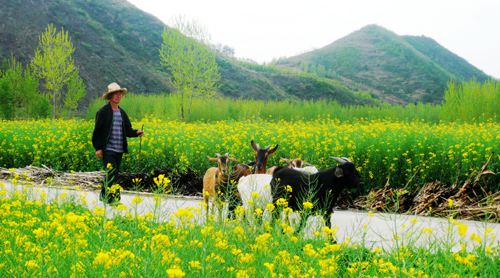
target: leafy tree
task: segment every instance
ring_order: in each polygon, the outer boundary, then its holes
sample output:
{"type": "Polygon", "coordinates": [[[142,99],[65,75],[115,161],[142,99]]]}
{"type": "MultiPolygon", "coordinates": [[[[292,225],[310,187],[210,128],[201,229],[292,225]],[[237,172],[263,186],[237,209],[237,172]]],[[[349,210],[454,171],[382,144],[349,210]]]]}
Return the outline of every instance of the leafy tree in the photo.
{"type": "Polygon", "coordinates": [[[85,88],[83,80],[75,73],[69,80],[67,86],[66,97],[64,98],[63,105],[62,110],[63,108],[63,114],[67,117],[74,116],[77,110],[79,101],[85,94],[85,88]]]}
{"type": "Polygon", "coordinates": [[[13,56],[8,62],[8,67],[3,74],[0,75],[0,99],[2,100],[0,103],[0,116],[7,119],[18,118],[43,117],[48,116],[49,103],[45,96],[41,95],[38,91],[39,83],[38,79],[27,69],[24,69],[22,64],[20,64],[13,56]]]}
{"type": "Polygon", "coordinates": [[[160,50],[160,58],[161,62],[167,69],[171,77],[174,88],[180,95],[180,116],[183,121],[190,117],[193,98],[198,95],[211,96],[216,92],[216,85],[220,78],[214,52],[206,45],[206,37],[199,25],[182,20],[178,20],[176,24],[177,28],[169,28],[165,29],[162,35],[163,41],[160,50]]]}
{"type": "Polygon", "coordinates": [[[47,94],[51,95],[53,112],[54,119],[62,113],[57,108],[62,105],[66,109],[73,109],[84,94],[80,93],[84,91],[83,82],[78,81],[78,69],[75,65],[72,56],[74,52],[74,48],[68,34],[63,28],[58,33],[53,24],[49,24],[46,29],[39,38],[39,43],[32,61],[31,65],[36,76],[42,79],[47,94]],[[70,86],[80,86],[77,88],[70,86]]]}

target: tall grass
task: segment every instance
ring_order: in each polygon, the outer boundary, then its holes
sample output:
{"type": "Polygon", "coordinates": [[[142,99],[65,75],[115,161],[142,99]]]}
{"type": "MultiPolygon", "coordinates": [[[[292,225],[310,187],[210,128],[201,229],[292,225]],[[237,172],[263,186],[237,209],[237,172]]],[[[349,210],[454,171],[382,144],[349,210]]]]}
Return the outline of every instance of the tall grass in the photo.
{"type": "MultiPolygon", "coordinates": [[[[439,122],[440,107],[432,104],[412,104],[404,106],[385,104],[378,106],[343,106],[334,101],[324,100],[280,101],[269,101],[225,98],[227,97],[207,98],[199,97],[193,101],[192,113],[187,120],[191,122],[201,121],[206,122],[225,120],[243,121],[248,120],[266,120],[270,121],[283,120],[289,121],[304,120],[311,120],[325,118],[338,119],[344,121],[351,121],[359,119],[384,119],[408,121],[417,119],[429,122],[439,122]]],[[[159,95],[129,94],[122,100],[121,105],[132,118],[140,119],[146,117],[151,117],[163,120],[179,120],[179,96],[175,94],[159,95]]],[[[100,100],[96,100],[91,103],[86,115],[87,119],[94,119],[96,111],[106,102],[100,100]]]]}
{"type": "MultiPolygon", "coordinates": [[[[419,103],[402,106],[398,105],[382,104],[378,106],[343,106],[334,101],[326,100],[280,101],[269,101],[227,98],[223,97],[209,98],[200,97],[193,100],[192,113],[187,120],[191,122],[200,121],[205,122],[225,120],[266,120],[271,121],[284,120],[289,121],[322,119],[327,118],[345,121],[356,121],[360,119],[404,121],[408,122],[417,120],[433,123],[437,123],[441,121],[479,122],[489,120],[497,121],[500,101],[500,85],[495,81],[490,81],[483,84],[472,81],[463,84],[450,83],[445,95],[443,105],[425,104],[419,103]]],[[[180,98],[177,94],[160,95],[128,94],[122,101],[121,106],[125,108],[129,116],[138,119],[146,117],[151,117],[163,120],[180,120],[179,109],[180,98]]],[[[101,100],[95,100],[90,105],[86,115],[87,119],[93,119],[96,112],[105,102],[101,100]]]]}
{"type": "Polygon", "coordinates": [[[500,111],[500,84],[496,81],[488,81],[484,83],[480,83],[475,81],[458,84],[454,82],[449,83],[447,90],[445,92],[444,101],[439,118],[449,121],[453,120],[470,121],[483,121],[489,119],[498,120],[498,114],[500,111]]]}

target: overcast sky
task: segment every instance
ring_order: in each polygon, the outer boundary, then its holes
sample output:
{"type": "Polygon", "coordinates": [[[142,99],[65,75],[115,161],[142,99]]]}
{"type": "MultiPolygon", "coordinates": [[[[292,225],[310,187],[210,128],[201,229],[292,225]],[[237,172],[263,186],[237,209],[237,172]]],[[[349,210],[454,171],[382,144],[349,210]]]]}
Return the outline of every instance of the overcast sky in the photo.
{"type": "Polygon", "coordinates": [[[346,1],[324,0],[250,0],[244,1],[232,0],[127,0],[137,7],[157,17],[167,25],[171,25],[173,18],[180,15],[190,20],[195,20],[205,28],[210,35],[213,43],[219,43],[233,48],[237,57],[248,58],[260,63],[269,62],[274,58],[293,56],[305,52],[322,47],[369,24],[378,24],[400,35],[424,35],[434,39],[443,46],[460,56],[489,75],[500,78],[500,0],[494,0],[350,0],[346,1]]]}

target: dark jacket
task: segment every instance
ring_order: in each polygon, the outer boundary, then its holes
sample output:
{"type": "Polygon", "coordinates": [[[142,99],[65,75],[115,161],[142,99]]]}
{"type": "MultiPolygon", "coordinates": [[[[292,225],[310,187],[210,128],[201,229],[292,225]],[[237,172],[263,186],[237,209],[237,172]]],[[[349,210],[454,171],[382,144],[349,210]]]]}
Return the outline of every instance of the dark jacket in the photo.
{"type": "MultiPolygon", "coordinates": [[[[92,141],[93,147],[97,150],[104,150],[111,134],[112,125],[113,119],[113,113],[112,108],[110,102],[99,109],[96,114],[95,126],[92,137],[92,141]]],[[[126,137],[138,137],[136,129],[132,129],[131,123],[129,118],[125,111],[120,108],[122,119],[122,126],[123,142],[124,152],[127,153],[128,151],[128,146],[126,137]]]]}

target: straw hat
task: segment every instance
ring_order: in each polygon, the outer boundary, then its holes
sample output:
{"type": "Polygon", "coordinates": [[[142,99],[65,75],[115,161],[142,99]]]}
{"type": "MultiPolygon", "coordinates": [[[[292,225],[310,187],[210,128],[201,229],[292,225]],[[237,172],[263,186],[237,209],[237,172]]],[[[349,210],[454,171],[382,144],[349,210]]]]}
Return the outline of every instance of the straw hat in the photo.
{"type": "Polygon", "coordinates": [[[116,92],[121,92],[124,94],[128,93],[127,92],[127,88],[122,88],[115,82],[111,83],[107,86],[107,91],[103,93],[102,98],[107,100],[111,99],[112,94],[116,92]]]}

